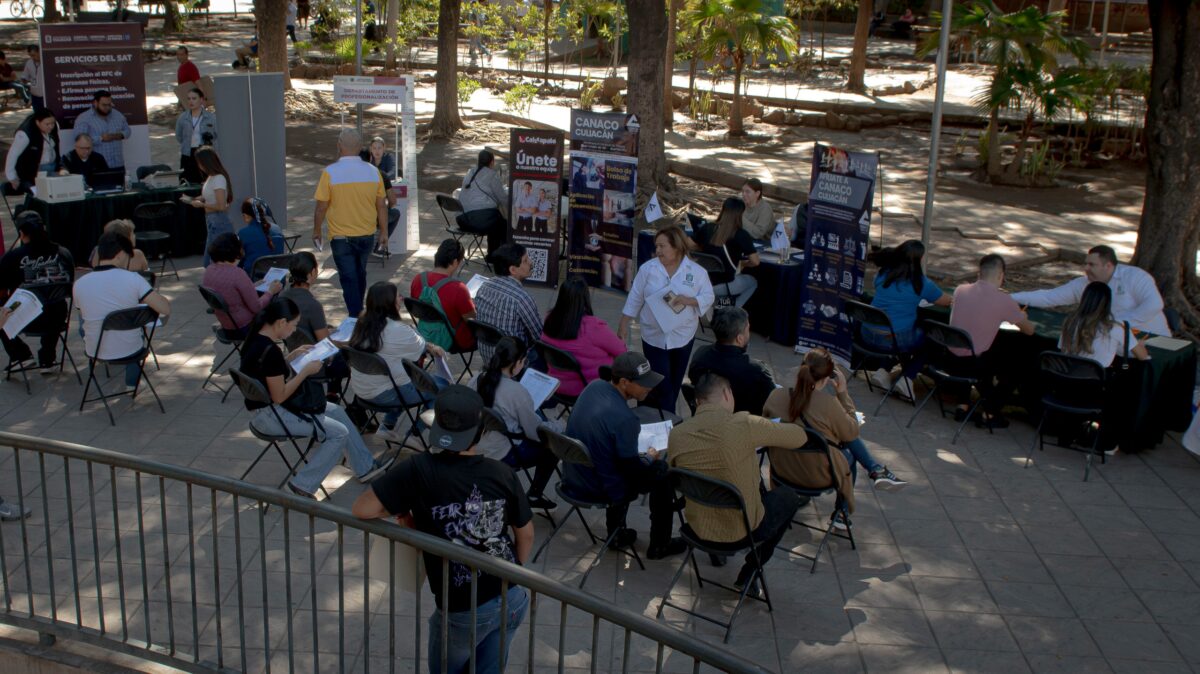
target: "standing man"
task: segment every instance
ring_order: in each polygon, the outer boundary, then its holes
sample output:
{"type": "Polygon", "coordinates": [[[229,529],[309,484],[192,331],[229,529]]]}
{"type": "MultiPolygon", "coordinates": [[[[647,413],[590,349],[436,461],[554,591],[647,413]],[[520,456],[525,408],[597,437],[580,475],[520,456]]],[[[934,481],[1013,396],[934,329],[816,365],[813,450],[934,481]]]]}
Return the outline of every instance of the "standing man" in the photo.
{"type": "Polygon", "coordinates": [[[514,207],[515,231],[528,233],[533,231],[533,218],[538,208],[538,199],[532,192],[532,183],[526,180],[522,185],[520,194],[514,198],[514,207]]]}
{"type": "Polygon", "coordinates": [[[356,317],[361,313],[367,285],[366,266],[375,243],[376,230],[379,248],[387,249],[388,240],[388,213],[383,181],[378,168],[360,158],[361,137],[356,131],[348,129],[339,133],[337,145],[340,158],[322,171],[314,197],[316,201],[314,218],[313,241],[318,250],[322,250],[322,227],[328,217],[330,245],[349,316],[356,317]]]}
{"type": "Polygon", "coordinates": [[[83,175],[85,182],[89,181],[92,174],[110,170],[103,156],[93,151],[93,140],[87,133],[80,133],[75,136],[74,149],[63,157],[63,166],[69,173],[83,175]]]}
{"type": "Polygon", "coordinates": [[[123,141],[131,136],[131,131],[124,115],[114,108],[111,93],[106,90],[99,90],[94,95],[92,109],[81,113],[74,122],[74,128],[77,133],[86,133],[93,139],[95,152],[103,156],[112,171],[124,170],[123,141]]]}
{"type": "Polygon", "coordinates": [[[177,71],[177,84],[180,85],[191,83],[195,83],[198,87],[198,83],[201,78],[200,72],[194,62],[190,61],[190,52],[186,46],[180,45],[177,49],[176,54],[176,58],[180,65],[177,71]]]}
{"type": "Polygon", "coordinates": [[[28,58],[19,77],[26,85],[30,95],[32,108],[35,113],[45,108],[44,99],[44,89],[40,63],[40,47],[36,44],[32,44],[27,47],[28,58]]]}

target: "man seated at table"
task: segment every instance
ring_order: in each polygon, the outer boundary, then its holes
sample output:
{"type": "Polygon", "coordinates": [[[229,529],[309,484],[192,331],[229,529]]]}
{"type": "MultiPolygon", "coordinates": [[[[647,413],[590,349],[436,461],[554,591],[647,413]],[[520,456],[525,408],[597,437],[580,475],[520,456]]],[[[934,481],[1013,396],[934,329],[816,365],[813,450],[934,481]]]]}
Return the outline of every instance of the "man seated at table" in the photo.
{"type": "MultiPolygon", "coordinates": [[[[979,358],[981,392],[985,398],[983,424],[992,428],[1004,428],[1009,424],[999,413],[1014,387],[1014,358],[995,342],[1002,323],[1010,323],[1026,335],[1034,334],[1034,325],[1011,296],[1001,290],[1005,279],[1006,267],[1004,259],[995,253],[981,257],[977,282],[958,286],[954,292],[954,301],[949,324],[965,331],[970,335],[975,353],[979,358]]],[[[961,404],[955,414],[956,420],[964,418],[968,410],[967,404],[961,404]]],[[[957,356],[970,356],[965,350],[955,350],[957,356]]]]}
{"type": "Polygon", "coordinates": [[[410,296],[419,300],[427,288],[436,288],[438,304],[454,329],[454,335],[445,335],[434,326],[421,325],[420,333],[427,339],[445,350],[455,346],[466,351],[475,347],[475,340],[467,320],[476,317],[476,308],[467,286],[456,277],[464,262],[465,253],[463,245],[455,239],[449,238],[442,241],[435,253],[433,270],[419,274],[411,281],[410,296]]]}
{"type": "Polygon", "coordinates": [[[652,448],[643,456],[638,452],[639,419],[626,402],[631,399],[642,401],[664,377],[653,371],[643,354],[631,351],[617,357],[610,368],[601,367],[601,377],[588,385],[580,395],[568,420],[565,434],[578,440],[586,447],[593,466],[588,468],[575,464],[563,464],[563,481],[566,492],[579,498],[605,501],[611,504],[606,511],[607,536],[615,534],[612,545],[617,548],[631,547],[636,540],[638,532],[626,526],[626,517],[630,503],[642,494],[649,494],[650,540],[647,556],[655,560],[682,553],[687,547],[680,539],[671,537],[674,509],[674,491],[667,477],[667,465],[661,458],[662,452],[652,448]]]}
{"type": "Polygon", "coordinates": [[[766,399],[776,387],[772,374],[762,362],[750,358],[746,351],[750,336],[749,314],[742,308],[730,307],[716,311],[711,324],[717,343],[703,347],[693,356],[689,371],[689,378],[695,385],[705,373],[714,373],[727,380],[732,389],[736,412],[747,412],[761,415],[766,399]]]}
{"type": "Polygon", "coordinates": [[[96,152],[103,156],[111,171],[124,170],[123,141],[131,137],[131,129],[124,115],[113,107],[113,100],[110,92],[102,89],[94,94],[92,107],[79,115],[74,122],[74,128],[77,133],[87,133],[93,140],[96,152]]]}
{"type": "Polygon", "coordinates": [[[1128,321],[1133,329],[1158,335],[1170,336],[1171,332],[1163,310],[1164,302],[1153,277],[1141,268],[1131,265],[1119,264],[1115,251],[1107,245],[1098,245],[1089,250],[1085,260],[1084,275],[1056,288],[1014,293],[1011,297],[1020,304],[1035,307],[1053,307],[1073,305],[1078,303],[1087,285],[1091,282],[1098,281],[1107,284],[1112,292],[1112,313],[1117,322],[1128,321]]]}
{"type": "MultiPolygon", "coordinates": [[[[776,488],[761,494],[759,464],[756,453],[758,447],[799,448],[808,440],[805,431],[799,425],[774,423],[762,417],[735,411],[737,405],[730,381],[716,373],[706,372],[694,381],[699,405],[694,416],[670,432],[668,463],[673,467],[687,469],[733,484],[743,497],[752,531],[746,531],[741,513],[735,510],[716,509],[687,501],[685,509],[687,524],[703,540],[721,543],[735,543],[751,535],[757,555],[749,551],[734,583],[740,591],[753,576],[759,562],[765,565],[788,529],[801,501],[795,491],[785,488],[776,488]]],[[[758,588],[752,587],[750,593],[758,593],[758,588]]]]}
{"type": "Polygon", "coordinates": [[[94,173],[108,171],[109,167],[104,157],[98,153],[93,151],[94,145],[93,139],[87,133],[81,133],[76,136],[73,150],[63,156],[63,166],[69,173],[83,175],[85,184],[94,173]]]}
{"type": "MultiPolygon", "coordinates": [[[[7,296],[19,288],[25,288],[37,293],[38,288],[63,283],[70,283],[74,280],[75,264],[69,251],[51,240],[44,227],[41,217],[35,212],[27,210],[16,217],[19,244],[0,258],[0,289],[7,296]]],[[[68,314],[68,304],[65,298],[57,302],[44,304],[42,312],[24,329],[42,333],[37,363],[43,374],[52,374],[57,363],[59,336],[68,314]]],[[[12,363],[29,360],[33,355],[29,347],[19,336],[9,337],[0,330],[0,339],[12,363]]]]}

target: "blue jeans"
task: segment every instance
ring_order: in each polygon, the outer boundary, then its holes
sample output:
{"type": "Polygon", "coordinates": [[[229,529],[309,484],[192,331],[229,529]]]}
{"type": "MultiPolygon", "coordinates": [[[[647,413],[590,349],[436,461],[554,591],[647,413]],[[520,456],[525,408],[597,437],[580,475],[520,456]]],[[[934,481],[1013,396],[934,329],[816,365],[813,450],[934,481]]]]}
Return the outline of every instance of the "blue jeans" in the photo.
{"type": "MultiPolygon", "coordinates": [[[[374,459],[354,425],[342,408],[332,403],[327,403],[325,413],[316,419],[321,429],[317,431],[320,444],[308,456],[308,463],[302,467],[292,479],[292,485],[308,494],[315,494],[325,477],[339,461],[344,452],[356,476],[361,476],[374,468],[374,459]]],[[[275,407],[283,421],[287,433],[305,439],[313,433],[312,423],[279,406],[275,407]]],[[[281,436],[285,431],[269,408],[263,408],[256,413],[250,423],[261,432],[281,436]]],[[[303,448],[307,440],[301,439],[297,442],[303,448]]]]}
{"type": "Polygon", "coordinates": [[[350,237],[336,237],[331,242],[331,250],[342,288],[343,297],[350,317],[358,317],[363,309],[363,302],[367,286],[367,277],[366,266],[373,248],[375,239],[374,235],[350,237]]]}
{"type": "Polygon", "coordinates": [[[218,236],[225,233],[232,233],[234,230],[231,220],[226,212],[211,212],[206,214],[205,218],[207,229],[207,233],[203,258],[202,266],[207,267],[211,261],[208,251],[209,247],[218,236]]]}
{"type": "MultiPolygon", "coordinates": [[[[501,615],[501,596],[477,606],[475,619],[476,631],[476,644],[469,643],[472,618],[470,611],[448,613],[448,657],[446,674],[457,674],[468,671],[472,648],[475,654],[477,674],[499,674],[505,670],[508,661],[500,662],[501,645],[500,640],[501,619],[506,622],[506,654],[511,652],[511,644],[525,616],[529,601],[527,592],[522,587],[510,586],[507,596],[507,614],[501,615]]],[[[429,674],[442,674],[442,611],[436,608],[429,620],[429,674]]]]}
{"type": "Polygon", "coordinates": [[[654,404],[662,410],[675,414],[677,401],[688,365],[694,343],[694,339],[684,346],[673,349],[661,349],[642,341],[643,352],[653,371],[663,375],[664,379],[654,390],[654,404]]]}
{"type": "MultiPolygon", "coordinates": [[[[367,400],[371,403],[384,406],[391,405],[403,405],[407,407],[415,405],[421,402],[432,403],[432,398],[423,395],[418,391],[413,383],[411,382],[399,386],[398,392],[394,387],[373,398],[367,400]]],[[[383,424],[388,429],[394,428],[399,418],[401,411],[385,413],[383,424]]],[[[438,386],[439,391],[449,385],[444,379],[435,375],[431,375],[438,386]]]]}
{"type": "Polygon", "coordinates": [[[729,295],[734,298],[735,307],[743,307],[757,289],[758,283],[756,278],[747,274],[739,273],[729,283],[717,285],[717,289],[729,295]]]}
{"type": "Polygon", "coordinates": [[[861,464],[865,468],[870,472],[880,470],[882,466],[873,456],[870,452],[865,443],[860,437],[856,439],[844,444],[841,449],[850,467],[852,478],[852,482],[856,480],[857,466],[861,464]]]}

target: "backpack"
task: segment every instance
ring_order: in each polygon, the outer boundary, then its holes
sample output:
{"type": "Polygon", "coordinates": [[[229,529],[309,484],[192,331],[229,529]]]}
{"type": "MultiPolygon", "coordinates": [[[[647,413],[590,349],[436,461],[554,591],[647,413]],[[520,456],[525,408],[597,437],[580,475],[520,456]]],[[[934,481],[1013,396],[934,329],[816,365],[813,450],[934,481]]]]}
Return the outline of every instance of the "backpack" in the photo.
{"type": "MultiPolygon", "coordinates": [[[[446,350],[453,348],[454,334],[447,325],[453,325],[443,307],[438,292],[444,285],[453,280],[449,275],[432,286],[428,283],[427,272],[421,274],[422,291],[417,299],[436,308],[446,320],[446,322],[421,321],[418,326],[418,331],[428,342],[436,345],[446,350]]],[[[454,326],[456,331],[458,326],[454,326]]]]}

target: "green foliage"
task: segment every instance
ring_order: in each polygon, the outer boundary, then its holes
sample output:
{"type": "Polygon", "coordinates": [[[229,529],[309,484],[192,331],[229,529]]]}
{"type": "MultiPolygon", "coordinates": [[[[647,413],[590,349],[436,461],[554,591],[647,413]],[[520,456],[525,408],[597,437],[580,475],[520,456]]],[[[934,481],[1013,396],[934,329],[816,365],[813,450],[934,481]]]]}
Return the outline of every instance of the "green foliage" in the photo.
{"type": "Polygon", "coordinates": [[[522,83],[505,92],[503,96],[504,108],[520,116],[528,116],[530,110],[538,90],[536,86],[526,83],[522,83]]]}
{"type": "Polygon", "coordinates": [[[625,100],[622,94],[618,92],[613,95],[610,102],[614,111],[620,111],[624,110],[625,106],[625,100]]]}
{"type": "Polygon", "coordinates": [[[310,50],[313,46],[311,41],[297,41],[294,47],[298,52],[302,52],[310,50]]]}
{"type": "Polygon", "coordinates": [[[460,106],[469,102],[472,96],[481,86],[479,80],[463,77],[459,77],[457,85],[457,98],[460,106]]]}
{"type": "Polygon", "coordinates": [[[1043,143],[1036,144],[1030,153],[1025,157],[1018,157],[1017,161],[1021,162],[1020,174],[1032,183],[1037,182],[1054,181],[1065,165],[1062,161],[1057,160],[1051,153],[1050,141],[1048,140],[1043,143]]]}
{"type": "Polygon", "coordinates": [[[314,43],[330,43],[337,37],[338,28],[347,15],[347,10],[343,5],[335,0],[320,0],[312,6],[312,21],[310,21],[310,29],[314,43]]]}
{"type": "Polygon", "coordinates": [[[588,111],[592,111],[595,102],[602,88],[602,83],[592,81],[589,76],[585,81],[581,87],[580,102],[581,109],[588,111]]]}
{"type": "MultiPolygon", "coordinates": [[[[333,54],[340,63],[354,63],[356,59],[356,40],[352,35],[338,39],[333,46],[333,54]]],[[[363,49],[364,53],[368,52],[365,42],[363,49]]]]}

